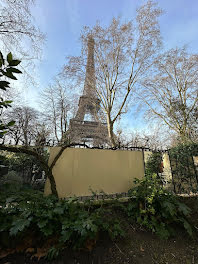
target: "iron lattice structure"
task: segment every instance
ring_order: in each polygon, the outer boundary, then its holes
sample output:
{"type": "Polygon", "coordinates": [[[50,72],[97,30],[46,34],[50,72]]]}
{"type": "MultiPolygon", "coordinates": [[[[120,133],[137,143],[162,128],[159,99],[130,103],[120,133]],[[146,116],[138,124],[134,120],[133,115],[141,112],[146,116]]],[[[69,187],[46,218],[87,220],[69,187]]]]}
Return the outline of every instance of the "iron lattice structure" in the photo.
{"type": "Polygon", "coordinates": [[[86,69],[86,75],[84,85],[83,95],[79,99],[78,109],[75,118],[70,119],[70,124],[68,134],[71,142],[82,143],[90,143],[94,146],[108,144],[109,142],[107,124],[102,122],[99,117],[100,101],[97,96],[96,91],[95,63],[94,62],[94,40],[91,34],[88,38],[88,53],[86,69]],[[89,120],[86,120],[86,116],[89,116],[89,120]]]}

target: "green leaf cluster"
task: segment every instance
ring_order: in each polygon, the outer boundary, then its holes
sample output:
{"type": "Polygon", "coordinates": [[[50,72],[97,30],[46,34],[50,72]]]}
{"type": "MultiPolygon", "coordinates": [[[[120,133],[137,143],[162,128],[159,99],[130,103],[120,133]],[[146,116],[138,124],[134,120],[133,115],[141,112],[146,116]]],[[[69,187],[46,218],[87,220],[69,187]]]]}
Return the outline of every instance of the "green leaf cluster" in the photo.
{"type": "MultiPolygon", "coordinates": [[[[58,236],[58,238],[60,245],[69,246],[76,248],[82,247],[86,242],[86,241],[91,239],[96,240],[100,232],[107,232],[113,240],[114,239],[124,234],[119,221],[117,220],[109,214],[108,210],[102,207],[98,208],[93,205],[87,203],[83,204],[80,203],[74,198],[66,200],[59,200],[53,196],[44,197],[41,193],[32,191],[13,195],[7,199],[4,198],[0,200],[0,232],[8,232],[10,237],[15,236],[20,236],[29,232],[29,230],[34,230],[38,237],[44,240],[50,237],[58,236]]],[[[53,249],[50,254],[54,254],[53,249]]]]}
{"type": "Polygon", "coordinates": [[[198,176],[194,162],[193,157],[194,156],[198,156],[198,143],[193,142],[195,143],[180,144],[177,146],[169,150],[169,155],[171,163],[171,168],[173,176],[173,180],[174,188],[176,193],[180,193],[197,192],[198,190],[198,176]]]}
{"type": "Polygon", "coordinates": [[[178,225],[183,226],[190,236],[192,236],[192,227],[189,221],[190,213],[190,209],[184,203],[180,202],[178,198],[173,194],[164,189],[161,184],[155,173],[151,177],[146,176],[143,180],[135,179],[136,186],[129,191],[130,201],[128,205],[128,216],[136,220],[140,224],[144,226],[152,231],[156,233],[162,238],[166,239],[174,234],[174,225],[178,225]]]}
{"type": "Polygon", "coordinates": [[[160,171],[160,167],[162,160],[162,153],[160,152],[153,152],[149,157],[148,161],[146,162],[145,169],[145,174],[148,175],[152,175],[154,173],[158,174],[160,171]]]}
{"type": "MultiPolygon", "coordinates": [[[[16,74],[22,73],[19,69],[15,68],[15,67],[19,65],[21,61],[13,59],[12,53],[10,53],[8,54],[6,60],[0,50],[0,89],[6,91],[9,87],[10,89],[10,84],[11,83],[4,79],[8,78],[10,79],[17,80],[16,76],[13,74],[17,73],[16,74]],[[3,80],[1,79],[4,78],[3,80]]],[[[1,137],[6,133],[7,129],[15,123],[14,121],[10,121],[10,122],[6,124],[5,125],[1,119],[0,120],[0,137],[1,137]]],[[[7,108],[11,106],[12,101],[8,100],[4,100],[1,96],[0,98],[0,108],[7,108]]]]}

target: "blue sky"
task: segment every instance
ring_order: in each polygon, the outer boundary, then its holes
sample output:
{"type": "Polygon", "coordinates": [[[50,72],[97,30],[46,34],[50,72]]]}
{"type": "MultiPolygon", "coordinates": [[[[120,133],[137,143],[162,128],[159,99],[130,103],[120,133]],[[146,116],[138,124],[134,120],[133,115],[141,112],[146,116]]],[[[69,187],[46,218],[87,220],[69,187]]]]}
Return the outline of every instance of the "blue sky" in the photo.
{"type": "MultiPolygon", "coordinates": [[[[95,25],[97,20],[101,21],[104,25],[109,23],[113,16],[117,16],[121,15],[124,20],[135,19],[136,8],[146,2],[141,0],[55,0],[37,0],[35,7],[32,9],[35,22],[46,35],[46,42],[43,48],[43,57],[42,61],[38,63],[38,77],[39,87],[30,88],[30,93],[31,103],[34,103],[34,98],[36,98],[37,92],[47,86],[53,78],[60,70],[65,61],[65,57],[68,55],[78,55],[80,52],[80,46],[79,37],[82,27],[86,25],[91,26],[95,25]]],[[[186,44],[189,46],[189,51],[194,52],[198,52],[198,0],[158,0],[159,7],[163,9],[165,13],[160,17],[160,27],[165,49],[186,44]]]]}
{"type": "MultiPolygon", "coordinates": [[[[141,0],[59,0],[55,1],[49,0],[44,0],[40,1],[36,0],[36,5],[33,9],[33,14],[35,18],[35,22],[46,35],[47,39],[43,51],[43,59],[39,66],[41,87],[47,85],[53,77],[60,69],[64,63],[66,55],[78,55],[80,51],[79,35],[82,27],[86,25],[91,26],[95,25],[96,21],[98,20],[107,25],[111,20],[113,16],[121,15],[124,20],[133,19],[135,16],[136,8],[145,2],[141,0]]],[[[186,44],[188,44],[191,51],[196,52],[198,51],[198,0],[158,0],[159,5],[165,12],[160,19],[160,26],[165,48],[169,48],[186,44]]]]}

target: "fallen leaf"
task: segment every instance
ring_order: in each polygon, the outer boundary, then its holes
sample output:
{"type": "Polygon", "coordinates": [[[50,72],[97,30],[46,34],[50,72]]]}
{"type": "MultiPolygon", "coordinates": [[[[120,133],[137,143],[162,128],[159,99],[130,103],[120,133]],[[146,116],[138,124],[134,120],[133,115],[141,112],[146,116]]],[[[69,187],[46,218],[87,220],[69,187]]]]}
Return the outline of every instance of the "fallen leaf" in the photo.
{"type": "Polygon", "coordinates": [[[14,253],[15,251],[15,249],[10,249],[8,250],[2,250],[0,253],[0,259],[1,259],[9,255],[14,253]]]}
{"type": "Polygon", "coordinates": [[[27,248],[26,251],[26,253],[32,253],[36,250],[33,248],[27,248]]]}
{"type": "Polygon", "coordinates": [[[20,244],[22,245],[18,245],[15,250],[17,251],[15,252],[20,252],[20,253],[24,251],[27,247],[25,244],[20,244]]]}
{"type": "Polygon", "coordinates": [[[93,251],[92,250],[96,243],[96,240],[94,239],[88,239],[85,244],[85,248],[89,250],[89,251],[93,251]]]}
{"type": "Polygon", "coordinates": [[[144,252],[145,251],[143,247],[142,248],[142,244],[140,247],[140,251],[144,252]]]}
{"type": "Polygon", "coordinates": [[[39,258],[45,257],[47,255],[49,248],[37,248],[37,252],[33,255],[32,254],[31,259],[34,257],[38,258],[39,261],[41,259],[39,258]]]}

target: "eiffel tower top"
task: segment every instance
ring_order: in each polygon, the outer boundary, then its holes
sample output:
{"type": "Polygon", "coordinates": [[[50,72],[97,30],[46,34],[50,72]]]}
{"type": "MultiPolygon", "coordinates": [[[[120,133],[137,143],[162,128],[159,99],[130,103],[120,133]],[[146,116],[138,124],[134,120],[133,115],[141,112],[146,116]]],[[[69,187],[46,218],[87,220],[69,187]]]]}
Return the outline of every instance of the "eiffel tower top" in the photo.
{"type": "Polygon", "coordinates": [[[94,40],[92,35],[90,34],[88,37],[87,48],[88,46],[88,52],[86,70],[86,74],[83,93],[84,96],[93,97],[97,97],[96,94],[96,84],[95,71],[94,54],[94,40]]]}

